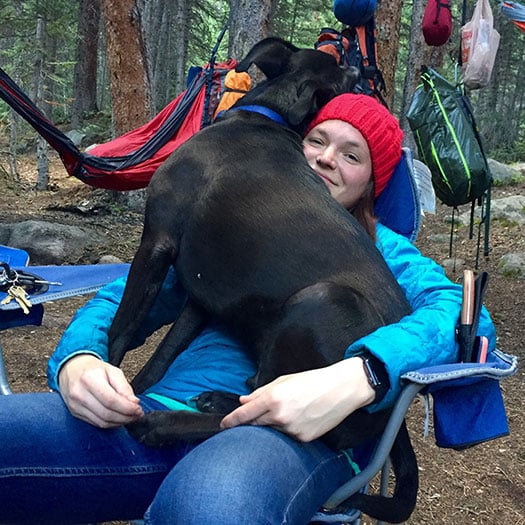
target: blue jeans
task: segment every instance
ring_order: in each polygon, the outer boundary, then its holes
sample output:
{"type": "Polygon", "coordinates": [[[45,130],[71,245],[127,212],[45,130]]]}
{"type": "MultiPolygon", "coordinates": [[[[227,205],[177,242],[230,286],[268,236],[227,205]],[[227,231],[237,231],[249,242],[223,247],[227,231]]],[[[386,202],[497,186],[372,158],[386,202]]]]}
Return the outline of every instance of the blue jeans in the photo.
{"type": "MultiPolygon", "coordinates": [[[[199,444],[191,445],[182,443],[174,447],[155,449],[138,444],[124,428],[98,429],[71,416],[58,393],[34,393],[0,396],[0,523],[64,524],[136,519],[145,515],[146,524],[222,525],[263,524],[306,524],[333,491],[352,476],[352,470],[345,456],[329,449],[320,442],[300,443],[268,427],[244,426],[224,431],[199,444]]],[[[146,400],[144,410],[159,408],[146,400]]]]}

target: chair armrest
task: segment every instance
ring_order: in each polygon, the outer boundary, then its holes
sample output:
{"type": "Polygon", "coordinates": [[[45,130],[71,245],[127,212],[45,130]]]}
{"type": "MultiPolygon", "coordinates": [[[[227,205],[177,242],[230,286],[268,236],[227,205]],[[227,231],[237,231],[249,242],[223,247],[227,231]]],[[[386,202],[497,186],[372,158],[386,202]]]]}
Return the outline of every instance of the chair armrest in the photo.
{"type": "Polygon", "coordinates": [[[414,398],[425,386],[417,383],[408,383],[403,389],[394,406],[392,413],[370,461],[367,466],[358,474],[346,483],[337,489],[330,497],[322,507],[328,511],[333,510],[363,487],[368,484],[373,477],[381,470],[388,459],[392,446],[408,409],[414,398]]]}

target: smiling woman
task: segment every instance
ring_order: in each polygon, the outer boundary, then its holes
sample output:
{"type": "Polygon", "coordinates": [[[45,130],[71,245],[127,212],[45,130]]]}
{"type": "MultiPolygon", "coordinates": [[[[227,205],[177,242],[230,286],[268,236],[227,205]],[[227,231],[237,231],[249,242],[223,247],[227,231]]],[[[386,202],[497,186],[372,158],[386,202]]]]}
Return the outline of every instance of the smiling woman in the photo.
{"type": "Polygon", "coordinates": [[[375,98],[365,95],[345,94],[337,97],[321,109],[310,124],[303,142],[303,150],[309,164],[325,183],[333,197],[353,214],[373,239],[375,237],[374,200],[383,191],[400,159],[403,134],[395,117],[381,104],[375,98]]]}
{"type": "Polygon", "coordinates": [[[372,177],[372,165],[368,145],[362,134],[355,128],[346,122],[334,120],[328,120],[317,125],[305,138],[303,144],[303,150],[310,165],[321,178],[335,198],[348,209],[352,210],[365,192],[370,187],[369,193],[373,190],[372,177]]]}

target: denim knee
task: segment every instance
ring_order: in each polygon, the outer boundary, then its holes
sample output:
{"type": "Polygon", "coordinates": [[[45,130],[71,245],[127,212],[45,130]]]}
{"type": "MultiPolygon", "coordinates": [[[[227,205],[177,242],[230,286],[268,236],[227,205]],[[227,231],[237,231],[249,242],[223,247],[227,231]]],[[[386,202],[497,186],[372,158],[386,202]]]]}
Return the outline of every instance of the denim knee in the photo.
{"type": "Polygon", "coordinates": [[[175,466],[165,479],[146,515],[146,524],[159,525],[167,523],[178,523],[186,525],[221,525],[306,523],[333,490],[352,475],[344,455],[332,451],[319,442],[303,444],[269,427],[241,426],[221,432],[196,447],[175,466]]]}

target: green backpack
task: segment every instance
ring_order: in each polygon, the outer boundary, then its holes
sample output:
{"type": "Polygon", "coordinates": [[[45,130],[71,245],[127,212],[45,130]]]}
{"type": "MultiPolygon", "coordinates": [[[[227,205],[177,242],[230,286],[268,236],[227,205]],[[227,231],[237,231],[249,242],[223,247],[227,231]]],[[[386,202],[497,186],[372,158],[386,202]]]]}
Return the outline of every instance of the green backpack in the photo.
{"type": "Polygon", "coordinates": [[[474,201],[482,196],[491,186],[492,179],[486,158],[476,126],[469,101],[459,88],[451,84],[431,68],[423,66],[420,84],[414,94],[407,114],[407,118],[416,142],[420,160],[428,166],[432,175],[432,182],[437,196],[444,204],[455,207],[474,201]]]}

